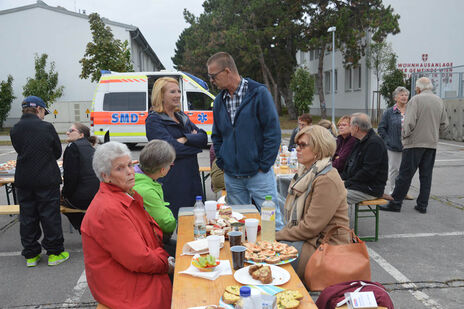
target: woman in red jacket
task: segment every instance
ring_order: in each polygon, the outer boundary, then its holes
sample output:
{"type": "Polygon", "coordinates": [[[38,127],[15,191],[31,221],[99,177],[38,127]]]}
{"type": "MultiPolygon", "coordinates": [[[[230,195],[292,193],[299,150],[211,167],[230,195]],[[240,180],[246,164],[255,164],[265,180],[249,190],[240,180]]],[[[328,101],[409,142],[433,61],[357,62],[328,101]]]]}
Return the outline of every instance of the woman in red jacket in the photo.
{"type": "Polygon", "coordinates": [[[125,309],[134,308],[171,308],[172,285],[167,272],[172,272],[173,266],[168,259],[169,255],[163,248],[162,232],[158,225],[144,209],[142,197],[131,189],[134,185],[134,170],[129,150],[126,145],[116,142],[109,142],[98,147],[93,157],[93,167],[97,176],[101,182],[100,188],[89,207],[81,227],[85,267],[88,285],[93,296],[99,303],[111,308],[125,309]]]}

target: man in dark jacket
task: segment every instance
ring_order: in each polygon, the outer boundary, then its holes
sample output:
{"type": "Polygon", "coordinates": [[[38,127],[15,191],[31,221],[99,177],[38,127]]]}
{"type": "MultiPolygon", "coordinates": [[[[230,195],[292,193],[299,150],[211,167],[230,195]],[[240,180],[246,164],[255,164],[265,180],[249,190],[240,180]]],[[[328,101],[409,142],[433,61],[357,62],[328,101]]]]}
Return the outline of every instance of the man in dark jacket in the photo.
{"type": "Polygon", "coordinates": [[[28,267],[36,266],[40,260],[41,246],[47,251],[49,266],[55,266],[69,259],[69,253],[64,251],[59,198],[60,192],[61,175],[56,160],[60,158],[62,149],[58,135],[52,124],[42,121],[45,115],[49,113],[43,100],[35,96],[28,96],[22,103],[23,114],[20,120],[12,129],[10,133],[12,144],[18,154],[15,175],[15,185],[20,207],[20,234],[23,247],[22,255],[26,258],[28,267]],[[40,226],[42,226],[44,237],[40,245],[39,241],[42,232],[40,226]]]}
{"type": "Polygon", "coordinates": [[[347,203],[350,205],[355,204],[361,201],[375,199],[382,196],[386,184],[388,172],[388,160],[387,151],[384,142],[375,132],[372,128],[369,116],[362,113],[356,113],[352,115],[350,125],[351,135],[358,139],[359,141],[348,158],[344,169],[341,175],[347,189],[347,203]]]}
{"type": "MultiPolygon", "coordinates": [[[[224,52],[220,52],[210,57],[207,62],[208,74],[211,82],[222,91],[216,97],[213,110],[214,118],[212,133],[212,139],[217,160],[216,165],[224,171],[224,175],[228,202],[233,205],[240,204],[250,204],[253,198],[259,211],[266,195],[271,195],[274,202],[277,202],[277,197],[275,177],[272,167],[275,161],[281,140],[281,133],[278,117],[272,97],[265,86],[249,78],[242,78],[239,74],[232,56],[224,52]]],[[[276,207],[276,226],[279,230],[283,225],[280,209],[276,207]]]]}

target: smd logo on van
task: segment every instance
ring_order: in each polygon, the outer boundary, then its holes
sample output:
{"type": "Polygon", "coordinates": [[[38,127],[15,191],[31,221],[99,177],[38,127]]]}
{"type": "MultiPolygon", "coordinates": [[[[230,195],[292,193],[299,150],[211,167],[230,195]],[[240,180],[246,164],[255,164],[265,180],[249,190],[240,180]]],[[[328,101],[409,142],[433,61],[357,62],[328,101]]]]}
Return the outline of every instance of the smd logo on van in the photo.
{"type": "Polygon", "coordinates": [[[139,115],[135,113],[113,113],[111,117],[111,123],[114,124],[134,124],[138,122],[139,120],[139,115]]]}

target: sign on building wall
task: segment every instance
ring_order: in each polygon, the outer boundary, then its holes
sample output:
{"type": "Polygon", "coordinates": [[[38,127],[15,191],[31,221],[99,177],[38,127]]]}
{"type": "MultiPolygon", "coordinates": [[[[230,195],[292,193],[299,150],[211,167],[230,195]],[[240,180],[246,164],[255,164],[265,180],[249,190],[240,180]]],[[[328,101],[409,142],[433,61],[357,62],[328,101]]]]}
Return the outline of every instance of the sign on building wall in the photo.
{"type": "Polygon", "coordinates": [[[448,83],[452,83],[453,77],[453,61],[432,61],[430,55],[427,53],[422,53],[418,58],[416,62],[399,62],[396,67],[404,72],[406,78],[410,78],[412,73],[416,73],[427,72],[427,76],[431,79],[434,84],[439,81],[440,73],[441,71],[442,75],[442,82],[446,84],[448,83]]]}

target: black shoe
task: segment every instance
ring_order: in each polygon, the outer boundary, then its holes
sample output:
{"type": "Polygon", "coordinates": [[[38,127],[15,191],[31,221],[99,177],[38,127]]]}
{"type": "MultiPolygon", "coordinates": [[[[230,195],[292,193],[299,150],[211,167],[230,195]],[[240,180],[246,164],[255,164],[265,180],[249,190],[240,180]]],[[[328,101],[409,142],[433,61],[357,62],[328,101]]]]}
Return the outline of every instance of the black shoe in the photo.
{"type": "Polygon", "coordinates": [[[391,202],[386,205],[379,205],[379,209],[384,211],[399,212],[401,211],[401,206],[395,205],[391,202]]]}
{"type": "Polygon", "coordinates": [[[426,214],[427,212],[426,208],[420,207],[416,205],[414,208],[416,210],[420,213],[422,214],[426,214]]]}

